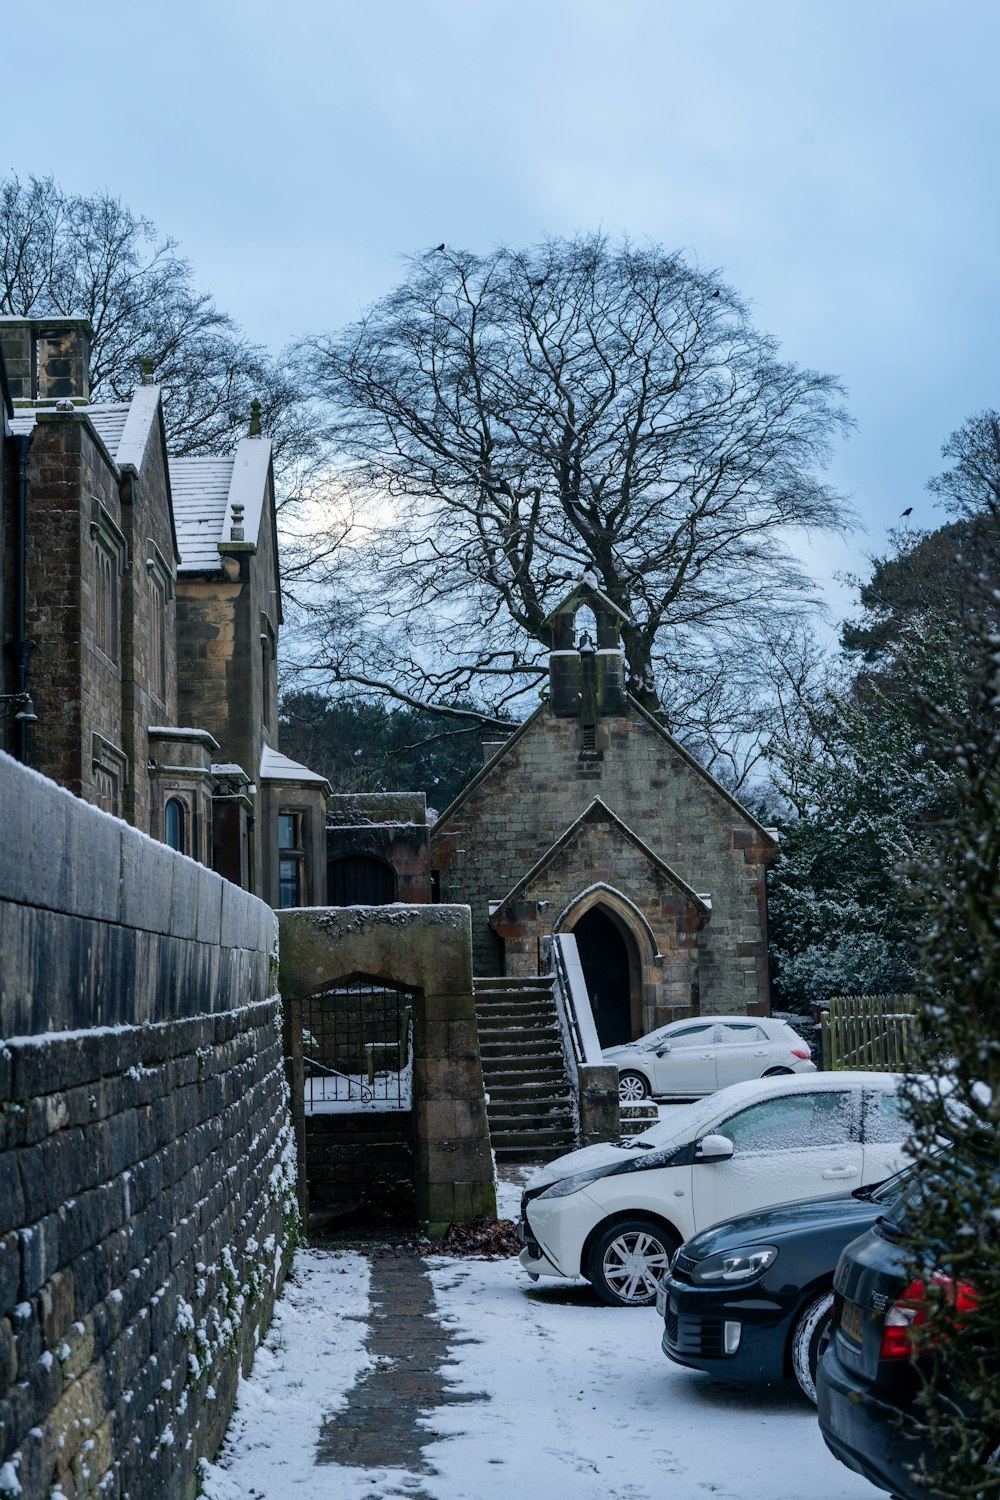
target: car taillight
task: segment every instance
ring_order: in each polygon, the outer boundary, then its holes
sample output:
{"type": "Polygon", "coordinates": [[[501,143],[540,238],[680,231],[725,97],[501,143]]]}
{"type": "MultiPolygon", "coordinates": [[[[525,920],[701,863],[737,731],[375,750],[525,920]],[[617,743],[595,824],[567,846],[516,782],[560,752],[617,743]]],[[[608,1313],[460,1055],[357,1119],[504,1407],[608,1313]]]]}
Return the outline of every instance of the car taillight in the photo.
{"type": "MultiPolygon", "coordinates": [[[[908,1284],[898,1298],[890,1304],[885,1317],[879,1355],[880,1362],[910,1358],[913,1351],[913,1330],[927,1322],[927,1284],[917,1278],[908,1284]]],[[[967,1283],[942,1275],[936,1275],[931,1279],[952,1305],[956,1314],[972,1312],[978,1305],[978,1295],[974,1287],[967,1283]]]]}
{"type": "Polygon", "coordinates": [[[791,1049],[791,1055],[799,1059],[808,1060],[811,1056],[810,1050],[806,1049],[794,1048],[796,1049],[791,1049]]]}

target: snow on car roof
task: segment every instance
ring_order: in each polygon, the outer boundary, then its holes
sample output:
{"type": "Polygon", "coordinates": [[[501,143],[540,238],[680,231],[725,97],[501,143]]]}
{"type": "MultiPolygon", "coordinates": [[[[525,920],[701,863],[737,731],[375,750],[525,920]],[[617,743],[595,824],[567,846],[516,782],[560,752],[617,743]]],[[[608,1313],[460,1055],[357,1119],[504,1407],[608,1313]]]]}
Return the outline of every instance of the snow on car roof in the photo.
{"type": "Polygon", "coordinates": [[[641,1138],[644,1146],[664,1145],[684,1137],[701,1124],[737,1108],[774,1096],[791,1094],[824,1092],[847,1087],[864,1087],[879,1091],[896,1091],[905,1077],[901,1074],[854,1071],[833,1072],[760,1078],[728,1086],[695,1101],[671,1106],[658,1124],[643,1132],[641,1138]]]}

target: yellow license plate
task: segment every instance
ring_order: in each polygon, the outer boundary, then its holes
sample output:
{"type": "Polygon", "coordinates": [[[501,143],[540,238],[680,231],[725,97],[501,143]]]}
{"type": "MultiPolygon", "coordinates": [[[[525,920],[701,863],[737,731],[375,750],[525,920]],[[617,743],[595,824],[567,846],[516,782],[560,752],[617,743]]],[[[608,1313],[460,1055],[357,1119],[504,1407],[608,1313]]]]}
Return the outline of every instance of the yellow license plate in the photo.
{"type": "Polygon", "coordinates": [[[845,1300],[841,1309],[840,1329],[847,1337],[859,1345],[862,1341],[865,1318],[864,1309],[859,1305],[851,1301],[845,1300]]]}

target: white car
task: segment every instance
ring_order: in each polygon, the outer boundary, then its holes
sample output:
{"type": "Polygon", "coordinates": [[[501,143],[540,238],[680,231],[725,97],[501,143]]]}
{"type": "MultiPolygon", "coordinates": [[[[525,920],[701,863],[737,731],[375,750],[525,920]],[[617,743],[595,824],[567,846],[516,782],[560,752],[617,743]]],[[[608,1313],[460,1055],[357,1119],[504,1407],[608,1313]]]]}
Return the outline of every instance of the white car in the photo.
{"type": "Polygon", "coordinates": [[[531,1277],[587,1278],[603,1301],[620,1306],[650,1305],[675,1248],[696,1233],[741,1214],[794,1199],[823,1197],[883,1180],[908,1162],[904,1144],[910,1132],[900,1091],[901,1075],[863,1072],[838,1072],[760,1079],[735,1085],[700,1101],[678,1106],[646,1133],[617,1144],[601,1144],[575,1151],[541,1167],[529,1180],[521,1202],[522,1265],[531,1277]]]}
{"type": "Polygon", "coordinates": [[[619,1069],[619,1094],[622,1102],[635,1102],[652,1095],[663,1097],[698,1097],[738,1082],[778,1074],[815,1072],[808,1046],[785,1021],[743,1016],[704,1017],[675,1021],[633,1042],[604,1049],[604,1060],[619,1069]]]}

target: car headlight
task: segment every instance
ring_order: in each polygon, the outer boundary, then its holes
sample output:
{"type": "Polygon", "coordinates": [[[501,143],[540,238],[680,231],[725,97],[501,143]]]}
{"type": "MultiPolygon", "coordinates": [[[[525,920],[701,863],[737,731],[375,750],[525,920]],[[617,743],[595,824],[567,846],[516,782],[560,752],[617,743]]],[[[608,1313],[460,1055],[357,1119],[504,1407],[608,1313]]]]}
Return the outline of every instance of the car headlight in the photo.
{"type": "Polygon", "coordinates": [[[777,1247],[765,1245],[755,1245],[717,1253],[690,1267],[690,1277],[695,1284],[730,1283],[748,1281],[767,1269],[777,1257],[779,1252],[777,1247]]]}
{"type": "Polygon", "coordinates": [[[615,1169],[610,1170],[606,1165],[588,1171],[570,1176],[553,1184],[537,1195],[539,1199],[559,1198],[577,1192],[590,1183],[598,1179],[611,1174],[615,1169]]]}

